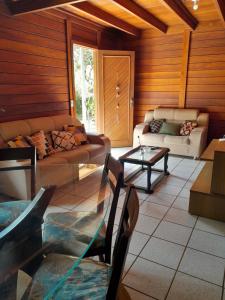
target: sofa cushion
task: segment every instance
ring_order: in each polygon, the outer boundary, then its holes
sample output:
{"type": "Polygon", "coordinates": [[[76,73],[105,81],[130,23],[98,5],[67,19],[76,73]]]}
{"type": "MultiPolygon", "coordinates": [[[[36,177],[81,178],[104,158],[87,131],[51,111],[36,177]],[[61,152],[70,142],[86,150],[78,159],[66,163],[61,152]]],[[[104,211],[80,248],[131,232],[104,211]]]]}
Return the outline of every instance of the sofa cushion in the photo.
{"type": "Polygon", "coordinates": [[[164,121],[165,120],[160,119],[162,120],[159,119],[158,120],[154,120],[150,121],[149,125],[150,129],[150,132],[153,133],[157,133],[159,132],[162,125],[164,121]]]}
{"type": "Polygon", "coordinates": [[[195,121],[185,121],[182,125],[181,129],[180,130],[180,135],[185,136],[187,136],[191,134],[192,130],[198,126],[197,122],[195,121]]]}
{"type": "Polygon", "coordinates": [[[79,126],[71,125],[64,125],[64,130],[70,132],[74,135],[76,140],[79,145],[81,144],[85,144],[89,141],[87,141],[87,136],[84,125],[79,126]]]}
{"type": "Polygon", "coordinates": [[[66,164],[68,163],[67,159],[66,159],[62,157],[57,156],[58,152],[57,154],[54,154],[45,158],[45,159],[38,161],[38,167],[46,166],[50,165],[59,164],[66,164]]]}
{"type": "Polygon", "coordinates": [[[193,121],[193,120],[197,120],[199,112],[197,109],[175,109],[174,118],[175,120],[180,121],[190,120],[193,121]]]}
{"type": "Polygon", "coordinates": [[[53,120],[52,121],[51,117],[42,117],[38,118],[34,118],[26,120],[31,129],[31,133],[34,133],[43,129],[44,133],[51,131],[55,129],[55,126],[53,120]]]}
{"type": "Polygon", "coordinates": [[[161,134],[146,133],[144,136],[144,141],[143,143],[145,144],[147,140],[147,145],[154,146],[159,145],[161,146],[164,142],[165,135],[161,134]]]}
{"type": "Polygon", "coordinates": [[[179,135],[180,131],[180,124],[172,123],[164,122],[161,127],[159,133],[161,134],[172,135],[176,136],[179,135]]]}
{"type": "Polygon", "coordinates": [[[10,148],[16,148],[20,147],[22,148],[26,147],[30,147],[30,143],[29,145],[28,143],[23,136],[18,136],[13,139],[8,141],[8,143],[7,143],[10,148]]]}
{"type": "Polygon", "coordinates": [[[35,147],[36,147],[37,151],[38,159],[41,160],[45,157],[48,156],[50,150],[48,142],[44,134],[43,130],[39,130],[41,131],[35,133],[30,136],[26,136],[26,138],[31,145],[35,147]]]}
{"type": "Polygon", "coordinates": [[[87,144],[85,145],[78,146],[80,147],[78,148],[83,150],[81,151],[88,151],[90,158],[90,159],[94,157],[96,157],[100,155],[103,155],[105,153],[105,149],[103,145],[95,144],[87,144]]]}
{"type": "MultiPolygon", "coordinates": [[[[162,119],[173,120],[174,118],[174,113],[175,109],[173,108],[156,108],[154,111],[154,119],[162,119]]],[[[185,120],[187,119],[182,119],[185,120]]]]}
{"type": "Polygon", "coordinates": [[[183,144],[187,145],[190,144],[190,141],[188,136],[178,136],[166,135],[164,140],[165,144],[172,145],[172,144],[175,145],[179,145],[183,144]]]}
{"type": "MultiPolygon", "coordinates": [[[[89,159],[89,152],[79,148],[75,150],[59,152],[53,155],[57,158],[61,158],[66,159],[68,163],[87,163],[89,159]]],[[[82,147],[83,149],[83,146],[82,147]]]]}
{"type": "Polygon", "coordinates": [[[11,139],[19,135],[26,136],[31,134],[31,130],[28,124],[25,120],[18,120],[20,121],[16,121],[0,123],[0,134],[4,141],[6,142],[11,139]]]}
{"type": "Polygon", "coordinates": [[[52,131],[52,138],[54,146],[54,149],[58,151],[64,151],[73,150],[77,148],[78,142],[77,142],[75,137],[71,132],[61,131],[52,131]]]}
{"type": "Polygon", "coordinates": [[[70,115],[60,115],[56,116],[53,116],[51,117],[54,123],[56,131],[57,130],[63,130],[63,127],[65,124],[81,126],[81,124],[79,120],[71,117],[70,115]]]}

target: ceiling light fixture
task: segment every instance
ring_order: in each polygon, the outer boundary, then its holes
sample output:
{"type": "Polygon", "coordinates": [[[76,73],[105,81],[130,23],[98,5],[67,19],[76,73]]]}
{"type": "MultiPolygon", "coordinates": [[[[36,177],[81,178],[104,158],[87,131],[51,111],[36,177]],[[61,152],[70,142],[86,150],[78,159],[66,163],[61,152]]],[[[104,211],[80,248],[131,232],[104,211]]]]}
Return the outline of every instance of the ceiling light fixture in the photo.
{"type": "Polygon", "coordinates": [[[199,4],[199,0],[192,0],[193,4],[193,8],[194,10],[198,10],[199,4]]]}

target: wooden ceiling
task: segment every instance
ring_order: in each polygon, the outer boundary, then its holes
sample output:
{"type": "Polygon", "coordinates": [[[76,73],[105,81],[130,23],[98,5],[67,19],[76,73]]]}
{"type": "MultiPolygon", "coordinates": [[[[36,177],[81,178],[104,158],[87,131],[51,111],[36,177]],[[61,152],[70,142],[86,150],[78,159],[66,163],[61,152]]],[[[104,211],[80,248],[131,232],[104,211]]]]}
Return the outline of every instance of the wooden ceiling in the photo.
{"type": "Polygon", "coordinates": [[[140,30],[152,28],[165,33],[173,26],[179,26],[185,29],[195,30],[199,24],[206,22],[211,22],[221,20],[221,26],[225,26],[225,0],[199,0],[199,10],[193,10],[193,4],[192,0],[91,0],[87,1],[81,0],[34,0],[5,0],[12,13],[14,15],[55,8],[69,14],[74,14],[108,27],[113,27],[137,37],[140,33],[140,30]]]}

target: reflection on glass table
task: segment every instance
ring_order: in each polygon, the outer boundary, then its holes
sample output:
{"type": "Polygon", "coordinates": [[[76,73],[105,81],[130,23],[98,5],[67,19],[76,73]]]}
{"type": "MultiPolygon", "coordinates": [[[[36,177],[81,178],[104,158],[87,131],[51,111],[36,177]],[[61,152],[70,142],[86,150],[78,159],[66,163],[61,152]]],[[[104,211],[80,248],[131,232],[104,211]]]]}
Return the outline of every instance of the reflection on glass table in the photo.
{"type": "MultiPolygon", "coordinates": [[[[73,248],[73,254],[76,254],[77,258],[72,267],[74,271],[78,267],[80,262],[100,234],[107,222],[108,213],[112,199],[112,194],[107,175],[102,168],[98,168],[94,165],[89,165],[88,168],[82,168],[77,164],[58,164],[43,166],[40,164],[36,170],[35,183],[36,192],[43,186],[56,186],[54,194],[48,205],[44,204],[45,208],[43,212],[44,218],[44,224],[42,220],[42,215],[38,216],[34,214],[31,219],[33,225],[38,219],[42,224],[42,230],[40,226],[36,228],[32,235],[29,231],[29,224],[27,230],[17,231],[16,244],[14,245],[0,239],[0,260],[4,259],[6,267],[13,267],[8,271],[9,275],[7,281],[3,274],[3,270],[1,270],[0,285],[2,293],[6,299],[14,299],[15,293],[23,289],[22,283],[18,279],[18,285],[15,284],[18,272],[18,270],[25,270],[31,277],[40,263],[43,254],[58,252],[57,248],[64,247],[69,233],[76,237],[71,244],[73,248]],[[50,238],[55,229],[62,234],[58,244],[53,243],[50,238]],[[54,212],[63,212],[67,214],[62,214],[62,222],[58,219],[54,223],[54,212]],[[24,257],[22,249],[26,249],[24,257]],[[47,230],[50,225],[51,231],[47,230]],[[42,234],[44,239],[42,244],[42,234]]],[[[0,172],[0,236],[13,224],[20,219],[32,204],[36,198],[31,200],[30,178],[31,174],[29,169],[25,168],[24,170],[7,171],[7,170],[0,172]]],[[[24,161],[14,162],[15,165],[28,165],[31,163],[24,161]]],[[[50,291],[54,290],[54,287],[49,287],[50,291]]]]}

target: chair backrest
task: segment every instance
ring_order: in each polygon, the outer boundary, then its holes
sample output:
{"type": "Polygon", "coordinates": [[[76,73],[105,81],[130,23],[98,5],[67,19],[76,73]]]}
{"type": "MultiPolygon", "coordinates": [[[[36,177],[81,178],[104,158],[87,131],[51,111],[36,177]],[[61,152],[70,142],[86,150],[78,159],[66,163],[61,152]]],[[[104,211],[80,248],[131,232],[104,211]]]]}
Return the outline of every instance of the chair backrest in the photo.
{"type": "Polygon", "coordinates": [[[22,160],[30,160],[30,164],[26,165],[5,166],[1,167],[0,165],[0,171],[7,171],[26,170],[31,170],[31,183],[30,181],[31,187],[31,197],[32,199],[35,195],[35,187],[36,167],[36,148],[34,147],[25,147],[21,148],[1,148],[0,151],[0,161],[22,160]]]}
{"type": "Polygon", "coordinates": [[[116,299],[117,294],[123,271],[129,245],[132,234],[137,222],[139,211],[139,202],[138,198],[137,193],[133,185],[129,185],[127,189],[126,196],[122,212],[119,226],[114,248],[112,266],[112,273],[110,281],[106,299],[111,300],[116,299]]]}
{"type": "MultiPolygon", "coordinates": [[[[103,176],[106,174],[108,175],[107,178],[113,192],[113,198],[110,211],[109,213],[109,217],[106,231],[105,242],[106,251],[105,258],[106,263],[110,263],[111,250],[112,238],[113,229],[115,218],[118,201],[123,180],[123,167],[121,163],[117,160],[110,155],[112,154],[107,154],[104,167],[103,176]]],[[[100,207],[98,207],[98,211],[100,211],[100,207]]]]}
{"type": "Polygon", "coordinates": [[[4,287],[10,279],[12,277],[17,273],[19,269],[28,264],[38,255],[39,255],[42,248],[41,230],[41,226],[43,222],[43,215],[50,201],[55,189],[55,186],[50,186],[46,188],[41,188],[33,200],[30,204],[17,219],[14,220],[10,225],[0,232],[0,289],[4,290],[3,286],[4,287]]]}

